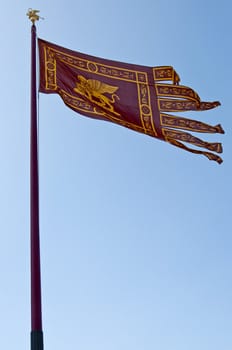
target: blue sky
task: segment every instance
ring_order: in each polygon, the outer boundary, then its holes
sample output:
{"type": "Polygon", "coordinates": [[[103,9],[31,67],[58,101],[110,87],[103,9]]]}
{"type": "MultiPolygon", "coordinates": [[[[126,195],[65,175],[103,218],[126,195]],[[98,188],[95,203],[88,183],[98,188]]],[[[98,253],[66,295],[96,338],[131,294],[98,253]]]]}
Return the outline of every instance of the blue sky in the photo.
{"type": "Polygon", "coordinates": [[[214,110],[184,115],[213,125],[221,123],[227,134],[205,136],[209,141],[222,142],[224,149],[222,166],[209,161],[204,157],[185,152],[163,142],[118,126],[80,116],[66,107],[57,95],[39,95],[40,203],[40,219],[44,337],[45,349],[117,350],[140,349],[179,350],[232,350],[231,324],[232,320],[231,239],[231,97],[231,6],[229,1],[165,1],[137,0],[65,2],[42,4],[35,1],[14,2],[9,0],[3,7],[0,31],[1,45],[1,89],[2,111],[0,135],[0,157],[1,161],[0,204],[1,215],[0,226],[0,309],[1,347],[5,349],[29,349],[30,319],[29,221],[29,141],[30,111],[30,23],[25,15],[29,7],[38,8],[45,20],[37,22],[38,37],[65,47],[92,55],[132,63],[151,66],[172,65],[180,75],[182,84],[194,88],[204,101],[220,100],[222,105],[214,110]]]}

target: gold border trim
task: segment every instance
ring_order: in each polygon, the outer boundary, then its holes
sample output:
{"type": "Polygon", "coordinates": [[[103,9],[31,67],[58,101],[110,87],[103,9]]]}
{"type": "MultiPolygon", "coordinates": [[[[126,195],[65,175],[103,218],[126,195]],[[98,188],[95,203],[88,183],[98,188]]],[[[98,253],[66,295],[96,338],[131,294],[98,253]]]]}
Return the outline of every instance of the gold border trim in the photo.
{"type": "MultiPolygon", "coordinates": [[[[58,87],[56,78],[57,70],[57,61],[58,59],[65,64],[78,69],[84,72],[89,72],[98,75],[132,83],[137,84],[139,110],[141,123],[143,127],[142,128],[132,123],[126,122],[120,119],[110,116],[106,113],[102,112],[100,114],[99,109],[93,108],[92,112],[88,108],[88,113],[92,113],[92,115],[98,116],[104,115],[107,119],[115,122],[116,123],[144,133],[153,136],[157,137],[157,132],[155,127],[151,101],[150,90],[148,82],[148,73],[146,72],[131,70],[103,64],[67,54],[45,44],[44,47],[45,71],[45,86],[47,90],[57,91],[58,87]]],[[[76,102],[72,105],[69,101],[68,105],[78,111],[87,113],[86,106],[83,110],[77,104],[76,102]]],[[[76,97],[72,96],[74,102],[78,100],[76,97]]],[[[60,95],[64,95],[64,91],[60,90],[60,95]]],[[[80,98],[79,101],[83,102],[80,98]]]]}

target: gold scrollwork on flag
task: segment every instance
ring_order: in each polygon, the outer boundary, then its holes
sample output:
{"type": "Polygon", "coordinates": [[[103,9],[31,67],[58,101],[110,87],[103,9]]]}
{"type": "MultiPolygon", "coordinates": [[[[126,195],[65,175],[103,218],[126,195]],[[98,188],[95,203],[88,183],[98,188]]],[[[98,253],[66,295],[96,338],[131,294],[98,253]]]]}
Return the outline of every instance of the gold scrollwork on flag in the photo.
{"type": "Polygon", "coordinates": [[[190,130],[194,132],[207,133],[219,133],[223,134],[225,132],[224,131],[221,125],[219,124],[212,126],[208,124],[198,121],[178,116],[170,115],[162,113],[160,114],[161,120],[161,125],[163,126],[181,129],[190,130]]]}
{"type": "Polygon", "coordinates": [[[168,66],[162,66],[158,67],[153,67],[153,72],[154,80],[157,81],[171,81],[176,85],[178,85],[180,81],[180,77],[179,76],[173,68],[174,67],[168,66]]]}
{"type": "Polygon", "coordinates": [[[56,61],[54,55],[50,49],[48,49],[45,52],[46,61],[45,59],[46,70],[46,88],[48,89],[55,90],[57,89],[56,72],[56,61]]]}

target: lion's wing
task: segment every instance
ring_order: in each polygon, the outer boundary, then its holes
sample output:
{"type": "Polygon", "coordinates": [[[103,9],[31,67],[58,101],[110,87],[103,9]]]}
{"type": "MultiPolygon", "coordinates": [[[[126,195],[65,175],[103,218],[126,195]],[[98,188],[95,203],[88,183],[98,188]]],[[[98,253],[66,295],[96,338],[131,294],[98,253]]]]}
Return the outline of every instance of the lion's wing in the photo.
{"type": "Polygon", "coordinates": [[[111,94],[115,93],[118,89],[118,87],[112,86],[102,82],[96,80],[90,79],[88,81],[89,86],[94,90],[98,92],[100,94],[108,93],[111,94]]]}

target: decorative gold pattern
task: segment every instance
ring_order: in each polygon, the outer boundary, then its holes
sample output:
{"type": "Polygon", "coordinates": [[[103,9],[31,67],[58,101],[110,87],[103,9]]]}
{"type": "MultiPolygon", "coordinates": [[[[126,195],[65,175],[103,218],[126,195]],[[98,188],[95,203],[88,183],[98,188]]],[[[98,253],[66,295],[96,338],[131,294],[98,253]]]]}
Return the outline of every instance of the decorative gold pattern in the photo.
{"type": "Polygon", "coordinates": [[[181,98],[195,101],[196,102],[199,104],[200,102],[200,98],[197,93],[193,90],[191,88],[179,85],[161,84],[157,83],[156,86],[157,95],[161,97],[168,97],[181,98]]]}
{"type": "MultiPolygon", "coordinates": [[[[118,79],[131,82],[136,82],[137,80],[136,71],[120,68],[91,61],[81,57],[75,57],[66,53],[64,53],[53,48],[51,49],[55,57],[61,61],[71,66],[79,69],[83,71],[84,72],[93,72],[93,68],[94,69],[94,73],[98,74],[102,76],[118,79]]],[[[48,49],[45,45],[45,50],[48,49]]]]}
{"type": "Polygon", "coordinates": [[[181,141],[190,143],[196,145],[194,146],[202,147],[214,152],[221,153],[222,153],[222,145],[219,143],[212,143],[206,142],[188,133],[178,130],[174,130],[163,128],[163,132],[165,136],[165,138],[170,139],[180,140],[181,141]]]}
{"type": "Polygon", "coordinates": [[[44,46],[45,65],[45,74],[46,88],[48,90],[57,90],[56,73],[56,60],[54,55],[50,49],[48,47],[47,50],[44,46]]]}
{"type": "Polygon", "coordinates": [[[173,99],[160,99],[159,97],[158,102],[160,111],[166,111],[179,112],[184,111],[197,110],[199,105],[199,104],[194,101],[175,100],[173,99]]]}
{"type": "Polygon", "coordinates": [[[213,126],[210,125],[202,122],[189,119],[181,117],[174,116],[162,113],[161,114],[161,125],[181,129],[189,130],[197,132],[206,133],[219,133],[223,134],[224,132],[220,124],[213,126]]]}
{"type": "MultiPolygon", "coordinates": [[[[96,108],[93,105],[81,98],[75,97],[74,96],[69,94],[65,91],[63,90],[59,90],[59,93],[63,100],[65,104],[75,110],[80,110],[80,112],[82,112],[92,114],[93,118],[96,112],[96,108]]],[[[99,110],[98,112],[99,116],[103,115],[103,112],[99,110]]]]}
{"type": "Polygon", "coordinates": [[[178,100],[172,99],[158,98],[159,107],[160,111],[169,111],[176,112],[187,111],[191,111],[189,110],[195,111],[200,110],[198,111],[212,109],[220,105],[221,104],[217,101],[213,102],[202,102],[190,101],[178,100]]]}
{"type": "Polygon", "coordinates": [[[182,149],[192,153],[204,155],[205,156],[210,160],[216,161],[219,165],[220,164],[224,161],[219,156],[213,153],[192,149],[186,146],[180,142],[176,140],[169,138],[167,138],[166,141],[175,146],[182,149]]]}
{"type": "Polygon", "coordinates": [[[140,116],[142,124],[144,129],[144,133],[147,134],[154,136],[158,136],[155,128],[153,116],[151,107],[150,92],[147,79],[147,75],[144,73],[138,73],[137,75],[138,85],[137,83],[138,93],[138,97],[140,109],[140,116]]]}
{"type": "Polygon", "coordinates": [[[220,106],[220,102],[219,101],[216,101],[212,102],[201,102],[199,108],[199,110],[207,110],[212,109],[218,106],[220,106]]]}
{"type": "Polygon", "coordinates": [[[162,66],[158,67],[153,67],[153,76],[155,81],[171,81],[174,83],[172,84],[178,85],[180,81],[180,77],[179,76],[173,68],[174,67],[168,66],[162,66]]]}

